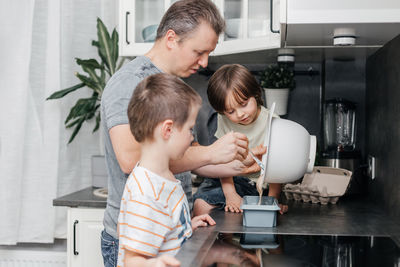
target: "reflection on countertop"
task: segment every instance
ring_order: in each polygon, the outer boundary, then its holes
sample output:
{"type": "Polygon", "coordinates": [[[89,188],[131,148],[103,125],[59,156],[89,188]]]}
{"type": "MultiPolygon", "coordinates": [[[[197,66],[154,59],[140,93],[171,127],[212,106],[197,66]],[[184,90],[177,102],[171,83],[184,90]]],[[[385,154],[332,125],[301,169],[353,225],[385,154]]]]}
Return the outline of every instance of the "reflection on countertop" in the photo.
{"type": "Polygon", "coordinates": [[[365,198],[357,197],[344,197],[336,204],[324,205],[292,201],[288,201],[289,209],[289,213],[282,215],[278,215],[277,227],[268,228],[247,228],[242,225],[242,215],[219,210],[215,210],[210,214],[217,223],[216,226],[200,228],[195,231],[190,239],[184,243],[176,257],[181,261],[181,266],[201,266],[200,264],[206,257],[219,232],[228,233],[282,234],[301,235],[317,235],[366,236],[390,236],[398,246],[400,243],[400,225],[391,220],[379,206],[365,198]]]}
{"type": "Polygon", "coordinates": [[[268,266],[362,266],[366,267],[371,266],[391,267],[396,265],[400,260],[400,248],[388,237],[358,236],[339,236],[311,235],[290,235],[242,233],[219,233],[200,265],[203,267],[209,267],[223,263],[233,267],[236,266],[248,266],[253,267],[268,266]]]}

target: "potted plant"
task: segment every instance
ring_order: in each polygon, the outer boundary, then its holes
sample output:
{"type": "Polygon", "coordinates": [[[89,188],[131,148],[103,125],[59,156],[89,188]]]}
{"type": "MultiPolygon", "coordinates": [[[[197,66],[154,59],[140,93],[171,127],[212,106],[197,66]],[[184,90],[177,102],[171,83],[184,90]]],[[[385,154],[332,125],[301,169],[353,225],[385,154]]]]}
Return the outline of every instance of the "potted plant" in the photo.
{"type": "Polygon", "coordinates": [[[294,72],[291,68],[286,65],[280,64],[276,65],[272,65],[268,66],[265,70],[260,73],[260,86],[264,89],[267,107],[267,109],[271,107],[273,102],[277,103],[276,104],[275,112],[279,115],[285,115],[287,112],[287,104],[289,95],[289,91],[295,87],[294,72]]]}
{"type": "MultiPolygon", "coordinates": [[[[92,45],[96,47],[100,58],[100,63],[95,59],[84,59],[76,58],[76,63],[80,65],[85,74],[76,72],[75,75],[80,81],[78,84],[55,92],[45,100],[59,99],[81,88],[88,88],[92,90],[91,96],[86,98],[80,98],[71,109],[64,122],[66,129],[73,128],[74,129],[69,139],[68,144],[72,142],[85,122],[95,119],[96,123],[93,132],[98,131],[100,124],[100,103],[102,94],[108,80],[123,64],[124,58],[119,61],[118,50],[118,32],[114,29],[111,36],[102,21],[98,18],[97,21],[97,41],[93,40],[92,45]]],[[[91,159],[92,185],[98,187],[107,187],[107,176],[104,155],[93,155],[91,159]]],[[[103,145],[100,133],[100,151],[103,151],[103,145]]]]}
{"type": "Polygon", "coordinates": [[[83,123],[95,118],[96,122],[93,132],[98,131],[100,124],[100,100],[107,81],[122,65],[124,60],[121,60],[117,66],[118,58],[118,34],[114,28],[113,33],[110,35],[102,21],[98,17],[97,22],[97,41],[93,40],[92,45],[96,47],[101,61],[99,62],[95,59],[84,59],[76,58],[76,63],[81,66],[85,74],[83,74],[76,72],[75,75],[80,81],[78,84],[55,92],[46,99],[47,100],[59,99],[81,88],[88,88],[92,90],[92,95],[87,98],[80,98],[71,109],[64,123],[67,129],[74,128],[69,140],[68,143],[72,142],[79,131],[83,123]]]}

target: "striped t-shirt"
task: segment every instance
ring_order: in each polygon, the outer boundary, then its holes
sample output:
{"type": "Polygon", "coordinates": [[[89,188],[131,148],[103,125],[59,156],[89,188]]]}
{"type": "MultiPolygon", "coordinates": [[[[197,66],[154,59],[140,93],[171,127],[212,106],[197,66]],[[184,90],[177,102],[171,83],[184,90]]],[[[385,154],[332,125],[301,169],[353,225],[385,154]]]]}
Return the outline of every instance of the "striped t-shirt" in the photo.
{"type": "Polygon", "coordinates": [[[119,230],[119,245],[118,266],[123,266],[124,250],[129,250],[144,255],[152,257],[162,254],[167,254],[174,255],[178,252],[181,245],[192,234],[190,212],[188,202],[179,180],[175,181],[168,180],[140,166],[136,166],[127,180],[121,202],[120,213],[118,220],[119,230]]]}

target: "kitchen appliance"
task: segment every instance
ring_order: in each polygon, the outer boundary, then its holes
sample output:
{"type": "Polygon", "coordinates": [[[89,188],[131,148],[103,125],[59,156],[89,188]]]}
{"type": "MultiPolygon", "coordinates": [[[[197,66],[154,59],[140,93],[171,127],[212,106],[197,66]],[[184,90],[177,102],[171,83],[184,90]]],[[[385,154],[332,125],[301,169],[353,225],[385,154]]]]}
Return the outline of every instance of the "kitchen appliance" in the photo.
{"type": "Polygon", "coordinates": [[[359,167],[361,155],[360,151],[356,149],[356,103],[340,98],[334,98],[336,99],[327,100],[324,105],[323,128],[323,135],[324,149],[322,152],[321,162],[323,166],[346,169],[354,173],[357,168],[359,167]]]}
{"type": "Polygon", "coordinates": [[[400,249],[390,237],[386,236],[351,236],[329,235],[315,235],[281,234],[263,233],[220,233],[217,235],[213,245],[209,248],[208,253],[203,259],[198,266],[214,266],[219,263],[229,263],[229,266],[283,266],[287,267],[302,266],[339,266],[343,267],[358,266],[368,267],[371,266],[390,267],[397,266],[400,261],[400,249]]]}

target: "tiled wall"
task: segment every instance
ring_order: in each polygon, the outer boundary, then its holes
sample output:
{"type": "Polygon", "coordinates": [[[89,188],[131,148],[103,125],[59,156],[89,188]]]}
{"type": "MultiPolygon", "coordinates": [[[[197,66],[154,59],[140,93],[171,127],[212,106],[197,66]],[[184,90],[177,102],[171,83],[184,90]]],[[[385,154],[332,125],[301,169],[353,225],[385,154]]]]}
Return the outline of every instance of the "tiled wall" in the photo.
{"type": "Polygon", "coordinates": [[[400,219],[400,116],[400,35],[387,44],[373,55],[368,58],[366,66],[367,95],[366,99],[367,111],[367,147],[369,154],[375,156],[377,161],[377,178],[369,182],[369,187],[370,197],[378,203],[394,218],[400,219]]]}

